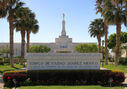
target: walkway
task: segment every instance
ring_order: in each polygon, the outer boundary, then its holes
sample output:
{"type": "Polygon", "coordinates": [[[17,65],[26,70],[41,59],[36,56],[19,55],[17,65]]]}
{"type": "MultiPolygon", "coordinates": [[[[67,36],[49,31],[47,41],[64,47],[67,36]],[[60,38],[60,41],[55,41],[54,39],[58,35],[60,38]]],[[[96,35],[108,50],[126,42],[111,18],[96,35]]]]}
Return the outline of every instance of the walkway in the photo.
{"type": "Polygon", "coordinates": [[[2,74],[0,74],[0,89],[3,89],[4,84],[2,80],[2,74]]]}

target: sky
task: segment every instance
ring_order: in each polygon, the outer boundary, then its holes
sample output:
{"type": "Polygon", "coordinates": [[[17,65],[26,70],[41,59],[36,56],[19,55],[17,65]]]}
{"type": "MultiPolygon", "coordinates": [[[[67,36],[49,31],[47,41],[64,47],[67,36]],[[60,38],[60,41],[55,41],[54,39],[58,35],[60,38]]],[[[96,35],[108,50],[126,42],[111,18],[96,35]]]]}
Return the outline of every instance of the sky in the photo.
{"type": "MultiPolygon", "coordinates": [[[[96,15],[95,2],[97,0],[20,0],[26,3],[24,6],[25,7],[29,7],[36,15],[36,19],[38,20],[39,24],[39,32],[36,34],[31,34],[31,42],[45,42],[43,43],[50,42],[55,42],[55,38],[59,37],[60,33],[61,35],[62,27],[62,14],[65,13],[66,28],[66,32],[69,37],[73,39],[73,42],[97,42],[97,39],[95,38],[90,37],[90,33],[89,35],[88,30],[89,25],[94,19],[101,18],[101,16],[100,14],[96,15]]],[[[8,23],[6,18],[2,19],[0,19],[0,42],[9,42],[9,23],[8,23]]],[[[21,42],[21,36],[20,32],[18,32],[14,31],[14,42],[21,42]]],[[[116,26],[110,26],[109,29],[109,35],[116,32],[115,27],[116,26]]],[[[123,26],[122,27],[122,31],[127,31],[127,28],[123,26]]]]}

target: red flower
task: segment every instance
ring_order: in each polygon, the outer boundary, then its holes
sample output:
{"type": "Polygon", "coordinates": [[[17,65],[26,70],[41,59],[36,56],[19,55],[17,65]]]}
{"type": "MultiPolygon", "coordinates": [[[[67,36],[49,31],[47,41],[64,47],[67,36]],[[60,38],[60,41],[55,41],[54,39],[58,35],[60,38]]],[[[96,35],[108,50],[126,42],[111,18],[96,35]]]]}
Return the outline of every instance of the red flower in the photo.
{"type": "Polygon", "coordinates": [[[111,81],[114,82],[114,80],[111,81]]]}
{"type": "Polygon", "coordinates": [[[44,83],[44,80],[42,80],[42,83],[44,83]]]}
{"type": "Polygon", "coordinates": [[[7,79],[9,80],[10,78],[8,75],[7,79]]]}
{"type": "Polygon", "coordinates": [[[116,84],[117,83],[120,81],[116,80],[116,84]]]}

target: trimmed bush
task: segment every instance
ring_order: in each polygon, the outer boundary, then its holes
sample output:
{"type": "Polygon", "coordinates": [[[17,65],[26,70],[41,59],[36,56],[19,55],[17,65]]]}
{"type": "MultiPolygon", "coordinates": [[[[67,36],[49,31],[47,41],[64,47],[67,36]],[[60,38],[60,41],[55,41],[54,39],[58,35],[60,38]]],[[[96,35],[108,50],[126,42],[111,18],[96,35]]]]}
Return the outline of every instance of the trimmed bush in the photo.
{"type": "Polygon", "coordinates": [[[51,49],[48,47],[44,45],[32,45],[34,46],[30,46],[30,53],[48,53],[51,49]]]}
{"type": "Polygon", "coordinates": [[[3,57],[0,56],[0,65],[3,65],[3,57]]]}
{"type": "Polygon", "coordinates": [[[17,86],[23,85],[21,84],[28,78],[27,73],[27,71],[21,70],[19,71],[10,71],[4,72],[3,76],[3,80],[5,84],[5,86],[12,87],[14,86],[14,83],[13,81],[15,78],[17,86]]]}
{"type": "Polygon", "coordinates": [[[75,49],[77,52],[82,53],[92,53],[93,51],[93,53],[98,51],[97,45],[95,44],[80,44],[76,46],[75,49]]]}
{"type": "Polygon", "coordinates": [[[120,58],[119,63],[123,65],[127,65],[127,58],[120,58]]]}
{"type": "Polygon", "coordinates": [[[113,81],[112,82],[113,85],[119,85],[123,82],[125,78],[124,73],[120,72],[113,72],[109,70],[49,70],[51,71],[45,70],[46,71],[42,70],[44,71],[28,71],[28,75],[32,82],[42,81],[44,82],[43,84],[60,84],[73,85],[86,84],[90,85],[89,84],[93,85],[91,84],[96,85],[96,84],[103,85],[109,85],[109,80],[112,78],[113,81]],[[48,83],[47,82],[48,80],[48,83]]]}

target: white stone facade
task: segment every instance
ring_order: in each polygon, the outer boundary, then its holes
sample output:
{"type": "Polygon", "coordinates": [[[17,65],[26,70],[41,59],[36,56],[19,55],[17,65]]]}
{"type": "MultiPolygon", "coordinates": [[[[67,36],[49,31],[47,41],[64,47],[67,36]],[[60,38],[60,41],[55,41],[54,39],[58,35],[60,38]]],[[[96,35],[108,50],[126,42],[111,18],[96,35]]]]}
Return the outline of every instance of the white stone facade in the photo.
{"type": "Polygon", "coordinates": [[[102,54],[100,53],[42,53],[44,54],[40,53],[27,53],[25,58],[28,59],[27,62],[27,70],[75,70],[88,69],[92,69],[92,70],[94,69],[99,70],[100,68],[100,59],[102,58],[102,54]]]}

